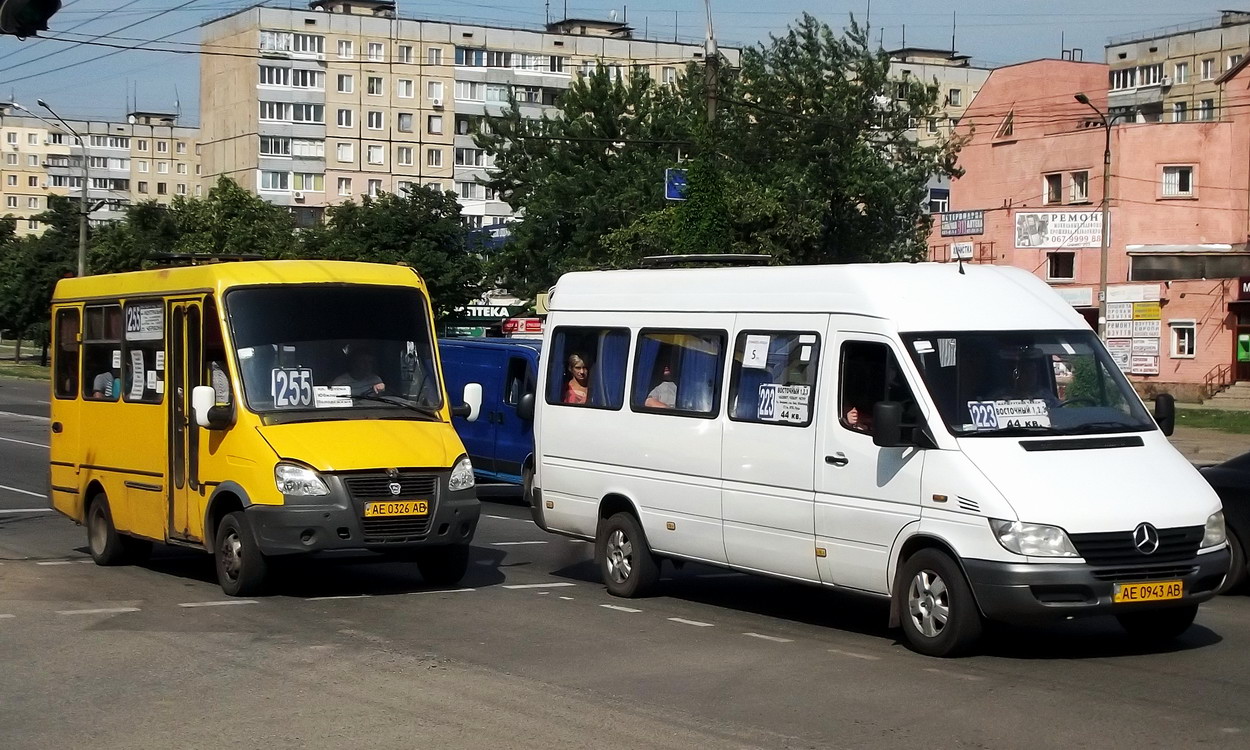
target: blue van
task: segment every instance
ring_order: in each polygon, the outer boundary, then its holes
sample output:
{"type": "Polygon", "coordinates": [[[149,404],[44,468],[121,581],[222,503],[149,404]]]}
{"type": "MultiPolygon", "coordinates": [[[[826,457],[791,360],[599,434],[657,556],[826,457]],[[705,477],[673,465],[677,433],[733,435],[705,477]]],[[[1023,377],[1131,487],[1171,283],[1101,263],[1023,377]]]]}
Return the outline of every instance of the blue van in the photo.
{"type": "Polygon", "coordinates": [[[448,393],[461,393],[467,383],[480,383],[483,392],[480,416],[475,422],[469,422],[463,417],[453,417],[453,424],[465,447],[480,479],[523,485],[527,472],[532,471],[534,446],[532,412],[532,395],[535,391],[542,341],[528,339],[490,338],[486,339],[440,339],[439,344],[443,371],[448,393]],[[531,395],[527,418],[518,413],[518,406],[526,394],[531,395]]]}

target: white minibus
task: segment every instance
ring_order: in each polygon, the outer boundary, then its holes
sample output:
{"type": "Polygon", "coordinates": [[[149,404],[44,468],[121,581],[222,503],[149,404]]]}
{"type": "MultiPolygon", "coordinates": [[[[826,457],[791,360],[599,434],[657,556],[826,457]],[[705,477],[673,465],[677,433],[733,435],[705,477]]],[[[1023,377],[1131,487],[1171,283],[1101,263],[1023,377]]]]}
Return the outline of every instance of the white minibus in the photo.
{"type": "Polygon", "coordinates": [[[1230,566],[1220,500],[1169,441],[1175,402],[1163,395],[1151,415],[1086,321],[1038,278],[1020,269],[977,265],[879,264],[801,267],[699,268],[569,273],[550,292],[543,369],[534,398],[536,454],[530,497],[535,522],[547,531],[595,541],[595,560],[611,594],[643,597],[658,581],[660,560],[693,561],[890,599],[891,626],[901,626],[907,644],[921,653],[949,657],[975,645],[985,620],[1022,621],[1113,614],[1129,634],[1150,642],[1173,638],[1191,626],[1199,603],[1213,596],[1230,566]]]}

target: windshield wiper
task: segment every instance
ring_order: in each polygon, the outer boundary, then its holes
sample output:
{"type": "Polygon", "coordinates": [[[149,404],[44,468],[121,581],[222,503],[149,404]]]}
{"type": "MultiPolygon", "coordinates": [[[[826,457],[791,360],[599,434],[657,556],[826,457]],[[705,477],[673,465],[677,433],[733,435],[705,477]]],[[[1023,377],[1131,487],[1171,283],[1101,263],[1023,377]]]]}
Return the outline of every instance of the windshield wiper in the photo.
{"type": "Polygon", "coordinates": [[[1015,427],[1007,427],[988,430],[978,430],[969,432],[961,433],[959,437],[1001,437],[1024,436],[1036,434],[1055,434],[1054,428],[1043,426],[1017,426],[1015,427]]]}
{"type": "Polygon", "coordinates": [[[402,407],[407,408],[429,418],[436,420],[441,420],[441,415],[439,411],[431,408],[420,405],[408,399],[396,396],[385,395],[372,392],[368,392],[364,394],[353,396],[353,399],[358,399],[376,401],[402,407]]]}
{"type": "Polygon", "coordinates": [[[1057,430],[1059,434],[1068,435],[1095,434],[1108,432],[1137,431],[1144,431],[1146,427],[1129,423],[1117,421],[1098,421],[1085,423],[1068,428],[1057,430]]]}

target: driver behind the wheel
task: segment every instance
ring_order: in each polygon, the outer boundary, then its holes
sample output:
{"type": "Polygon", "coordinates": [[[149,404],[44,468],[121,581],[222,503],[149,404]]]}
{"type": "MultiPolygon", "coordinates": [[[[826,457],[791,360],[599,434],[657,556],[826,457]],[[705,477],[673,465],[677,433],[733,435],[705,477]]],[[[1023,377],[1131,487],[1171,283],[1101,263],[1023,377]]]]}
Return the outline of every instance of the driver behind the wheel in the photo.
{"type": "Polygon", "coordinates": [[[348,363],[348,371],[333,379],[331,386],[350,386],[352,396],[361,396],[371,393],[382,393],[386,387],[383,381],[376,371],[374,356],[368,350],[354,346],[349,352],[348,363]]]}

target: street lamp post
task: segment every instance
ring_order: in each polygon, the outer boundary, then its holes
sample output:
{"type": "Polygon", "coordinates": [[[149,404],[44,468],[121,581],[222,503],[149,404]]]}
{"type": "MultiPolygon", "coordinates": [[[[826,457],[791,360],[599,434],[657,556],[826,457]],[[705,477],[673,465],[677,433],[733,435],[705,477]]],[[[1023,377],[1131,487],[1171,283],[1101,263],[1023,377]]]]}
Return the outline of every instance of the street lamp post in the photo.
{"type": "Polygon", "coordinates": [[[85,142],[80,134],[74,129],[42,99],[37,99],[37,104],[48,111],[77,141],[81,151],[82,167],[82,186],[80,196],[79,238],[77,275],[83,278],[86,274],[86,258],[89,212],[89,206],[88,189],[89,185],[88,156],[85,142]]]}
{"type": "Polygon", "coordinates": [[[1107,312],[1108,265],[1109,245],[1109,210],[1111,171],[1111,128],[1119,114],[1115,114],[1109,117],[1092,103],[1086,94],[1082,92],[1074,96],[1076,101],[1089,107],[1099,116],[1105,132],[1104,163],[1101,208],[1102,218],[1100,268],[1098,333],[1100,337],[1105,339],[1107,312]]]}

